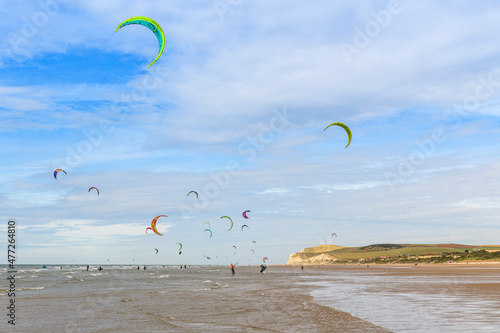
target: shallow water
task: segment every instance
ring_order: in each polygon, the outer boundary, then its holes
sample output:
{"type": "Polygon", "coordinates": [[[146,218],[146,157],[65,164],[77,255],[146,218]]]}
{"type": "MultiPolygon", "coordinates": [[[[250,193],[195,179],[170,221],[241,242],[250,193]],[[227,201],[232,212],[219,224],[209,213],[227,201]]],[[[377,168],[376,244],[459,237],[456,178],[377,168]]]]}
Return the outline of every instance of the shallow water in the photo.
{"type": "Polygon", "coordinates": [[[500,269],[476,269],[458,268],[436,271],[431,269],[395,268],[381,268],[359,269],[352,268],[331,270],[324,272],[317,271],[306,277],[308,285],[319,286],[323,288],[312,291],[312,295],[317,302],[348,313],[395,332],[500,332],[500,269]]]}
{"type": "MultiPolygon", "coordinates": [[[[16,283],[16,327],[8,326],[5,319],[0,322],[0,332],[181,332],[388,332],[346,313],[316,304],[308,294],[309,289],[296,283],[304,281],[300,270],[268,267],[265,274],[259,274],[260,267],[236,267],[236,276],[231,276],[229,267],[197,266],[181,269],[177,266],[148,266],[146,270],[130,266],[103,266],[104,270],[100,272],[93,267],[87,272],[83,266],[49,266],[44,270],[34,266],[19,266],[16,283]]],[[[0,303],[7,304],[8,299],[3,288],[0,303]]],[[[0,279],[5,280],[6,269],[1,269],[0,279]]]]}

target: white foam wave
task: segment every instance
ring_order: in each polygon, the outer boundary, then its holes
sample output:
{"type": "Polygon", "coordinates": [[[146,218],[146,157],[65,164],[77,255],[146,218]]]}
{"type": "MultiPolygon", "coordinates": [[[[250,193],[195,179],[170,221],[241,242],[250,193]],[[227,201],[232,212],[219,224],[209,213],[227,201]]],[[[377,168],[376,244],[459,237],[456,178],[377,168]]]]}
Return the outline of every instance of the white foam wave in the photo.
{"type": "Polygon", "coordinates": [[[46,287],[41,286],[43,287],[24,288],[20,288],[18,289],[19,291],[26,290],[42,290],[46,287]]]}

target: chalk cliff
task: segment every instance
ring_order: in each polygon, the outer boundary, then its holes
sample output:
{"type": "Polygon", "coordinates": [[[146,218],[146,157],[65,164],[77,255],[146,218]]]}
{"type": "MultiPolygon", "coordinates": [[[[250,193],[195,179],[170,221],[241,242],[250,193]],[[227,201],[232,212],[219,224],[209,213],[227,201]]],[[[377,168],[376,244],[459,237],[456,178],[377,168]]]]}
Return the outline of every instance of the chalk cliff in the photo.
{"type": "Polygon", "coordinates": [[[326,252],[342,248],[334,245],[322,245],[315,247],[311,248],[307,248],[295,253],[292,253],[289,258],[286,265],[299,265],[326,264],[330,264],[334,263],[339,260],[334,254],[328,253],[324,253],[326,252]]]}

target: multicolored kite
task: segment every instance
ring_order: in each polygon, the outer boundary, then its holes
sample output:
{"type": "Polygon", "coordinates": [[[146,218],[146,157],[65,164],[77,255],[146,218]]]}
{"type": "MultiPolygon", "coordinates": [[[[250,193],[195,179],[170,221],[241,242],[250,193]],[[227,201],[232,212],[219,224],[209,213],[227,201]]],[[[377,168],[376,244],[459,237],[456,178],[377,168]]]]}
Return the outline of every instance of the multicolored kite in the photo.
{"type": "Polygon", "coordinates": [[[156,227],[156,224],[159,217],[169,217],[165,215],[158,215],[153,219],[151,223],[151,227],[146,228],[146,234],[148,229],[152,230],[152,231],[161,236],[164,234],[159,233],[156,227]]]}
{"type": "Polygon", "coordinates": [[[54,178],[57,179],[57,174],[62,171],[63,172],[66,174],[68,174],[62,169],[56,169],[54,172],[54,178]]]}
{"type": "Polygon", "coordinates": [[[156,22],[150,18],[141,16],[137,16],[128,19],[121,23],[117,28],[115,32],[125,26],[132,24],[138,24],[146,27],[152,31],[156,36],[158,40],[159,44],[159,52],[157,56],[154,60],[148,67],[148,68],[156,62],[162,54],[165,46],[165,38],[164,33],[160,25],[156,22]]]}

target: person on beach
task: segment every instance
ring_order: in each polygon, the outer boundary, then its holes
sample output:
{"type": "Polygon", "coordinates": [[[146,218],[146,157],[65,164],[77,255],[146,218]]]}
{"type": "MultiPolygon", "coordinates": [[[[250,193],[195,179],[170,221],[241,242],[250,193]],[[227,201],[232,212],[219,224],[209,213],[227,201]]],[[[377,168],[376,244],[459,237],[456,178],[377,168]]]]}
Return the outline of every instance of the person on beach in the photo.
{"type": "Polygon", "coordinates": [[[305,269],[304,268],[304,265],[301,265],[301,270],[305,269]]]}
{"type": "Polygon", "coordinates": [[[89,271],[89,265],[87,265],[86,270],[89,271]]]}
{"type": "Polygon", "coordinates": [[[235,273],[235,267],[231,262],[231,267],[230,265],[231,268],[232,274],[234,277],[235,273]]]}
{"type": "Polygon", "coordinates": [[[143,269],[146,270],[146,267],[145,264],[143,269]]]}
{"type": "Polygon", "coordinates": [[[140,270],[140,268],[141,267],[137,266],[137,270],[140,270]]]}

